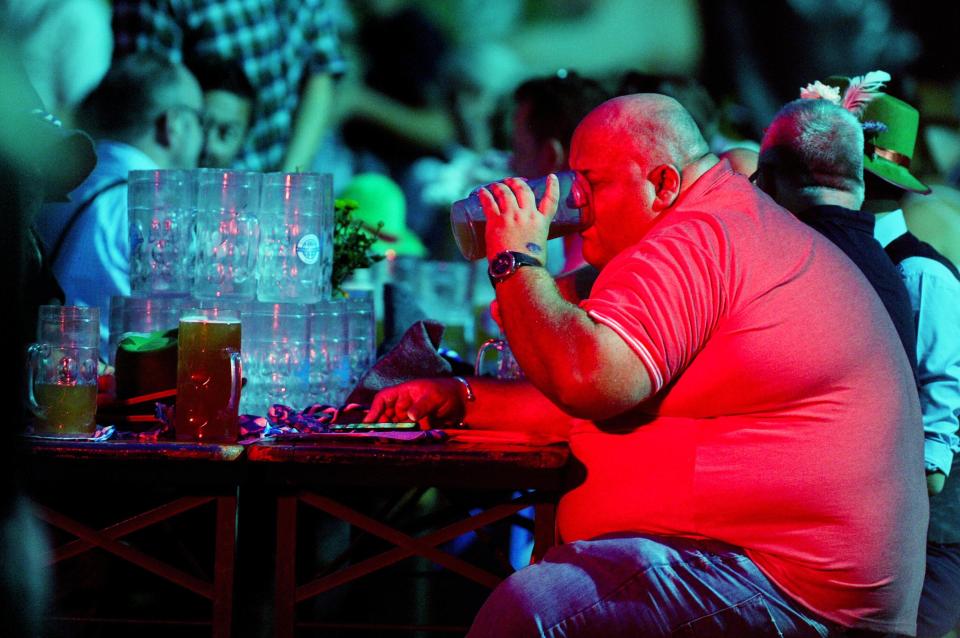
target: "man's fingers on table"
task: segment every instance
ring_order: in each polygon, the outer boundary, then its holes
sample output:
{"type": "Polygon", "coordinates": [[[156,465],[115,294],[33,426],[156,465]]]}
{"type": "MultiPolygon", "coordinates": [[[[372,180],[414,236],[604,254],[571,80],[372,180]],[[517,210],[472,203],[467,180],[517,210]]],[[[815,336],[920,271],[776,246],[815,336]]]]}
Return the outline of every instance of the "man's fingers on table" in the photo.
{"type": "Polygon", "coordinates": [[[382,391],[373,398],[369,411],[362,421],[366,423],[380,422],[388,411],[392,411],[392,400],[394,399],[388,391],[382,391]]]}

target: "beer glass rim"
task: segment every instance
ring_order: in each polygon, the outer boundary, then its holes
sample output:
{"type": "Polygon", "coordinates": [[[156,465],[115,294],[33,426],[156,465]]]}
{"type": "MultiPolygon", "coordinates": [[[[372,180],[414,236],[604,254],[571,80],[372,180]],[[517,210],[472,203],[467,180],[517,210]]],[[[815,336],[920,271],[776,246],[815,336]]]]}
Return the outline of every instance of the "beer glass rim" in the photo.
{"type": "Polygon", "coordinates": [[[241,323],[241,318],[239,310],[231,308],[227,308],[209,307],[205,308],[197,307],[185,308],[181,313],[179,319],[180,323],[187,322],[193,323],[200,322],[225,323],[241,323]]]}
{"type": "Polygon", "coordinates": [[[38,315],[40,319],[53,317],[89,321],[99,321],[99,306],[93,306],[65,305],[53,304],[47,304],[39,306],[38,315]]]}

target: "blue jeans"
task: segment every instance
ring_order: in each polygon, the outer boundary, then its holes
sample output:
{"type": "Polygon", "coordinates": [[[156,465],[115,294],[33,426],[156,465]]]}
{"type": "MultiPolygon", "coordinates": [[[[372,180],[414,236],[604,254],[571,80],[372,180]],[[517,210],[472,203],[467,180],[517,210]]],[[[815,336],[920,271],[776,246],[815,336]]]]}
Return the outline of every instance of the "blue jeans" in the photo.
{"type": "Polygon", "coordinates": [[[722,543],[687,539],[617,535],[558,546],[548,551],[540,563],[521,569],[498,586],[481,608],[467,637],[474,638],[489,636],[512,637],[542,636],[551,638],[636,636],[729,637],[825,638],[839,627],[819,618],[780,592],[742,551],[722,543]]]}
{"type": "Polygon", "coordinates": [[[960,625],[960,543],[942,544],[929,542],[927,548],[926,571],[919,608],[917,638],[939,638],[945,635],[952,629],[960,625]]]}

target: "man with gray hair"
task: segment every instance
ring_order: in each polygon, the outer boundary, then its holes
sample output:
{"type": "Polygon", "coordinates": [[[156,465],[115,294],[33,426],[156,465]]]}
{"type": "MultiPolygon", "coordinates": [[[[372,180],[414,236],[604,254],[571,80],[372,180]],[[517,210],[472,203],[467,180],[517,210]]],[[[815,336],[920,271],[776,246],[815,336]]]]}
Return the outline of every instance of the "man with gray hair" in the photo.
{"type": "Polygon", "coordinates": [[[499,585],[478,614],[469,636],[485,636],[810,636],[915,633],[927,512],[924,491],[919,403],[909,364],[883,305],[855,265],[824,237],[805,226],[711,153],[689,114],[673,99],[653,93],[610,99],[587,115],[574,132],[569,164],[576,173],[575,193],[588,226],[582,233],[585,260],[601,270],[588,298],[577,305],[564,300],[540,259],[560,190],[553,178],[539,203],[525,181],[513,177],[479,190],[486,221],[487,254],[503,328],[527,381],[505,382],[482,378],[420,379],[382,390],[373,400],[367,421],[463,422],[468,427],[515,430],[565,438],[583,473],[557,506],[557,526],[564,543],[499,585]]]}
{"type": "Polygon", "coordinates": [[[828,238],[858,266],[879,296],[894,324],[916,377],[917,373],[916,336],[909,296],[895,265],[873,237],[875,216],[859,210],[864,198],[863,155],[864,135],[860,121],[843,107],[821,99],[799,99],[788,104],[779,111],[767,129],[762,140],[755,183],[799,219],[828,238]]]}
{"type": "Polygon", "coordinates": [[[45,244],[54,273],[65,292],[68,305],[100,306],[102,341],[108,340],[109,303],[111,295],[129,295],[129,230],[127,212],[127,174],[132,170],[195,168],[203,145],[201,122],[203,95],[196,79],[184,66],[144,52],[117,60],[97,88],[81,103],[77,114],[78,124],[96,140],[97,165],[88,178],[69,195],[70,202],[45,206],[37,222],[37,228],[45,244]]]}

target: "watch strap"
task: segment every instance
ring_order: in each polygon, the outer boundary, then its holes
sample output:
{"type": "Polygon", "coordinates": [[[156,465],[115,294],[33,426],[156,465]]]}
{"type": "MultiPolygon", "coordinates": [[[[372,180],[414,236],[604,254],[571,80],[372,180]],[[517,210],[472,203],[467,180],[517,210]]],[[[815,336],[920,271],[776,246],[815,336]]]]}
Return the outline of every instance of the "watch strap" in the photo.
{"type": "Polygon", "coordinates": [[[495,275],[491,268],[488,268],[488,275],[493,286],[507,279],[523,266],[543,267],[543,263],[536,258],[528,254],[516,251],[504,251],[495,256],[494,261],[502,259],[508,255],[512,257],[512,267],[507,271],[500,275],[495,275]]]}

